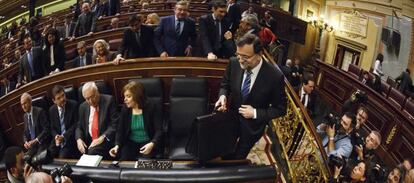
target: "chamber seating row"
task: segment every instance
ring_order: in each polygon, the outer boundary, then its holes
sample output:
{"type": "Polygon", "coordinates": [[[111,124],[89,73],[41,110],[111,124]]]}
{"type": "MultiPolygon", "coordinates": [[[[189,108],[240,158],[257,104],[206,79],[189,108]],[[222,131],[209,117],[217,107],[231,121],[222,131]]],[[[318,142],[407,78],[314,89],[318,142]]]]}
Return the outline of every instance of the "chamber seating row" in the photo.
{"type": "MultiPolygon", "coordinates": [[[[173,78],[171,84],[169,96],[169,101],[165,101],[164,97],[163,84],[161,78],[138,78],[128,80],[141,83],[144,86],[145,92],[149,100],[153,103],[156,116],[156,120],[163,124],[164,138],[169,140],[164,142],[169,148],[165,151],[163,147],[159,148],[157,155],[158,158],[165,158],[164,151],[167,155],[167,158],[171,159],[186,160],[193,159],[193,157],[185,152],[185,148],[190,134],[192,123],[197,116],[208,114],[208,105],[207,82],[205,78],[173,78]],[[166,108],[164,104],[165,103],[169,104],[166,108]],[[165,109],[170,112],[164,112],[165,109]]],[[[82,85],[78,89],[71,87],[66,88],[65,91],[67,99],[78,101],[79,104],[85,101],[82,95],[82,85]]],[[[50,98],[50,97],[44,95],[34,98],[32,102],[33,106],[41,107],[47,111],[52,104],[50,98]]],[[[112,90],[105,81],[95,81],[98,88],[99,92],[103,94],[114,95],[112,90]]]]}

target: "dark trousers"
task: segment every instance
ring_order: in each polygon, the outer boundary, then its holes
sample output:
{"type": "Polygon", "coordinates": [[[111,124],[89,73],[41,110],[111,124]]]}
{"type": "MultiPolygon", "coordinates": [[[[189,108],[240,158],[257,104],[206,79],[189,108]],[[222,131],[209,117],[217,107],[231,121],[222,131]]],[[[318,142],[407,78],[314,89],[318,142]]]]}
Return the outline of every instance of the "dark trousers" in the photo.
{"type": "Polygon", "coordinates": [[[236,147],[235,154],[235,159],[246,159],[246,158],[249,153],[251,149],[255,144],[261,137],[263,134],[264,130],[260,130],[262,131],[260,133],[252,134],[251,130],[248,126],[247,124],[241,124],[244,122],[240,122],[239,135],[239,140],[236,147]]]}
{"type": "Polygon", "coordinates": [[[53,155],[53,157],[60,158],[66,158],[68,159],[73,158],[78,159],[80,155],[80,153],[76,147],[75,143],[66,143],[65,146],[56,146],[54,142],[54,140],[49,148],[53,155]]]}
{"type": "Polygon", "coordinates": [[[112,143],[105,139],[102,143],[92,148],[87,149],[87,153],[85,154],[92,155],[98,155],[103,156],[103,159],[110,159],[109,152],[110,148],[112,148],[112,143]]]}
{"type": "Polygon", "coordinates": [[[155,147],[153,148],[151,153],[149,155],[145,155],[140,153],[140,148],[148,143],[148,142],[141,143],[137,143],[132,141],[128,139],[122,146],[120,153],[120,161],[129,161],[133,160],[134,161],[138,159],[139,158],[151,158],[151,154],[153,154],[155,147]]]}

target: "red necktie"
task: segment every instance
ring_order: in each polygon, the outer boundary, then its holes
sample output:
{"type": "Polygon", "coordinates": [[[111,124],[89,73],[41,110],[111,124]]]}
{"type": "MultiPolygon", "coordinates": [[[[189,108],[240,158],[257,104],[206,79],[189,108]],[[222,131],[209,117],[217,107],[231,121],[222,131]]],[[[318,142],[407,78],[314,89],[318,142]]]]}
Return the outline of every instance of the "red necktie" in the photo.
{"type": "Polygon", "coordinates": [[[99,120],[98,121],[99,117],[99,113],[98,108],[96,108],[94,114],[93,113],[92,128],[92,140],[96,140],[94,139],[98,138],[98,128],[99,130],[98,126],[99,120]]]}

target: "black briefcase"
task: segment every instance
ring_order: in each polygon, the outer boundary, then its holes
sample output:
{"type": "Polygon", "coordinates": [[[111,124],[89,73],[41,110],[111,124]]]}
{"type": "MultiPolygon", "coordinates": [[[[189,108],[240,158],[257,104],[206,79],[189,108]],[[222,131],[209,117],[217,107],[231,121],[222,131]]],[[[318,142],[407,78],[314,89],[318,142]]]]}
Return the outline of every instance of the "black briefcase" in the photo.
{"type": "Polygon", "coordinates": [[[191,134],[186,147],[186,152],[194,156],[200,163],[204,163],[209,160],[213,159],[217,157],[227,155],[234,152],[235,147],[238,135],[239,121],[238,123],[237,115],[233,115],[230,113],[215,113],[207,115],[201,116],[196,118],[192,125],[191,134]]]}

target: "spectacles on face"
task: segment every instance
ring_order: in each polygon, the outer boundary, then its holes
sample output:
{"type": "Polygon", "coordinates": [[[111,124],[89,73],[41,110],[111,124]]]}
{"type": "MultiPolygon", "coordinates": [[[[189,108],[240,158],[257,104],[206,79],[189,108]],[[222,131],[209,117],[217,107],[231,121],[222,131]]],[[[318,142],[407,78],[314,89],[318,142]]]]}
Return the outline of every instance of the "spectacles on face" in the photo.
{"type": "Polygon", "coordinates": [[[241,60],[247,61],[252,59],[255,55],[256,54],[254,54],[250,56],[237,53],[236,52],[236,57],[241,60]]]}

